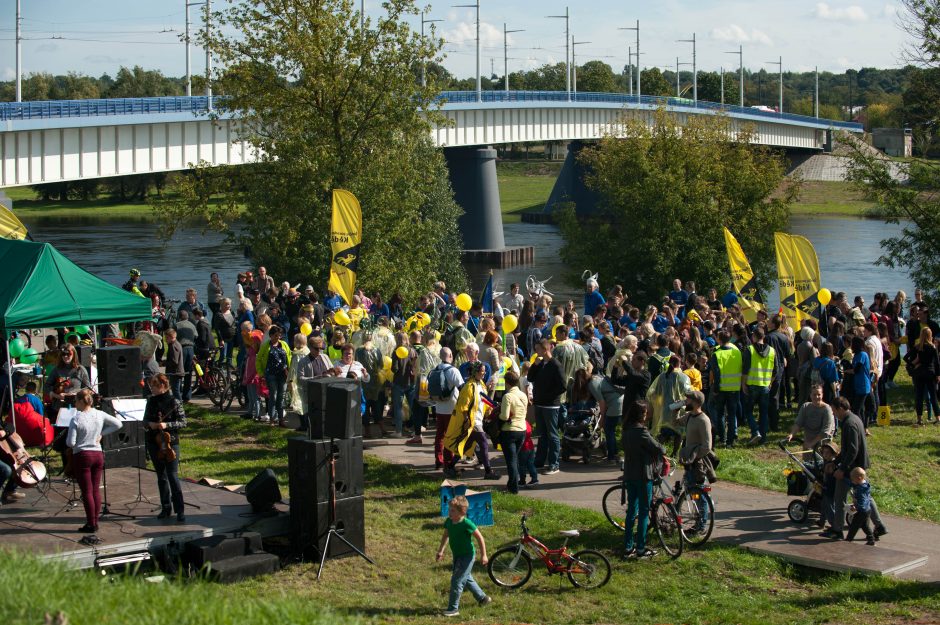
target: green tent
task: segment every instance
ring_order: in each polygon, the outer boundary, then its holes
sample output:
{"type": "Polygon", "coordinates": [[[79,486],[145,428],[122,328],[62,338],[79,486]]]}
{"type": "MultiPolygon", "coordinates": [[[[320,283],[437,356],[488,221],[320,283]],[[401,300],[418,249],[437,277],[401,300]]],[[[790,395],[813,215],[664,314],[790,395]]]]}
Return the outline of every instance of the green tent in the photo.
{"type": "Polygon", "coordinates": [[[11,330],[127,322],[150,319],[152,314],[151,302],[110,284],[77,266],[48,243],[4,239],[0,239],[0,308],[0,328],[11,330]]]}

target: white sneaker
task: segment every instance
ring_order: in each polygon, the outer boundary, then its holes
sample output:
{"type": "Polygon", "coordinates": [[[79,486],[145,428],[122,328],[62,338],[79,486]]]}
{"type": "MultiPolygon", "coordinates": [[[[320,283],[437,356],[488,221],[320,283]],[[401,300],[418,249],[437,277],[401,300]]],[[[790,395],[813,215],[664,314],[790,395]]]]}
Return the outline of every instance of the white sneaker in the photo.
{"type": "Polygon", "coordinates": [[[460,615],[459,610],[444,610],[441,614],[446,617],[455,617],[460,615]]]}
{"type": "Polygon", "coordinates": [[[270,421],[270,417],[266,415],[263,416],[258,420],[262,423],[269,423],[270,421]]]}

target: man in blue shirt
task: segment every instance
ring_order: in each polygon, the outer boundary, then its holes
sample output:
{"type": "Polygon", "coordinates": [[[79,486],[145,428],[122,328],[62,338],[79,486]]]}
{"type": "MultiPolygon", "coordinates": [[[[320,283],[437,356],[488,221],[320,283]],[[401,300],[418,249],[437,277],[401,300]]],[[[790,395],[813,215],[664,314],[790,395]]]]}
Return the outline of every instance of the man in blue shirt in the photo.
{"type": "Polygon", "coordinates": [[[688,293],[682,289],[682,283],[680,279],[676,278],[673,283],[673,290],[667,296],[678,306],[677,313],[677,317],[681,320],[685,315],[685,307],[688,302],[688,293]]]}
{"type": "Polygon", "coordinates": [[[599,284],[594,278],[590,278],[586,282],[584,301],[584,312],[585,316],[592,317],[597,307],[606,303],[606,300],[603,295],[599,293],[599,284]]]}
{"type": "Polygon", "coordinates": [[[331,312],[335,312],[341,308],[343,302],[340,296],[328,289],[325,294],[324,303],[325,307],[331,312]]]}

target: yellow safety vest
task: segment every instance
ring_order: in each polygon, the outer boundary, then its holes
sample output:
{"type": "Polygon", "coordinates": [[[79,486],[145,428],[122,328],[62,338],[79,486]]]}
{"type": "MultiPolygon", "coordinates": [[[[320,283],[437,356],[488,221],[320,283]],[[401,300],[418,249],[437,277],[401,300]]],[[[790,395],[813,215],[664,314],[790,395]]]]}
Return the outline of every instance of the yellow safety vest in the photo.
{"type": "Polygon", "coordinates": [[[497,391],[505,391],[505,373],[512,368],[512,360],[507,357],[503,357],[500,368],[497,374],[497,379],[495,389],[497,391]]]}
{"type": "Polygon", "coordinates": [[[751,360],[749,372],[747,378],[747,383],[749,386],[762,387],[766,387],[770,386],[774,367],[775,353],[773,347],[768,347],[768,352],[766,356],[762,357],[758,354],[753,346],[749,346],[751,360]]]}
{"type": "Polygon", "coordinates": [[[740,350],[734,346],[730,346],[724,349],[720,348],[715,351],[715,356],[719,369],[720,379],[719,390],[722,392],[728,392],[739,391],[741,387],[742,365],[742,356],[740,350]]]}

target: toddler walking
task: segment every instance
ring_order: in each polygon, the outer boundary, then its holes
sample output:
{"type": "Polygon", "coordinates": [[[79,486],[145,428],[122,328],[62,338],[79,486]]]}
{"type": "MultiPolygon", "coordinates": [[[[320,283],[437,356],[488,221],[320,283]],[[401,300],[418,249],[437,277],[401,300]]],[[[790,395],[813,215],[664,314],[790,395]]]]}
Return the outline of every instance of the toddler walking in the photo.
{"type": "Polygon", "coordinates": [[[491,599],[482,589],[472,576],[472,568],[475,561],[475,551],[472,539],[476,539],[481,552],[481,564],[486,565],[488,560],[484,538],[478,528],[466,515],[469,503],[465,496],[457,496],[450,501],[448,518],[444,521],[444,530],[439,549],[436,556],[437,562],[444,558],[445,548],[449,541],[453,557],[453,564],[448,608],[442,612],[443,616],[454,617],[459,615],[459,602],[463,591],[466,586],[481,606],[491,603],[491,599]]]}

